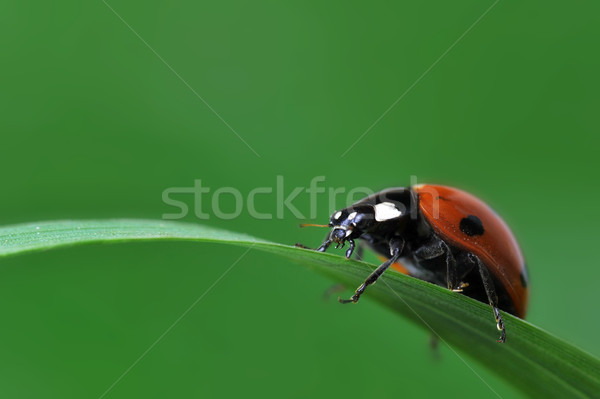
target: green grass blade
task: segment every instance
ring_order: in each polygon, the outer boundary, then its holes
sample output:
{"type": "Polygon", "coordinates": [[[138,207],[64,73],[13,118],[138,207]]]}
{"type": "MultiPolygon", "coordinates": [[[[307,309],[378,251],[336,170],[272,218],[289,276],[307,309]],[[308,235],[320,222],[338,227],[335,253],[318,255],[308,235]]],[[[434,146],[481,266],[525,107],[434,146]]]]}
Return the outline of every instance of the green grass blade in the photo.
{"type": "MultiPolygon", "coordinates": [[[[393,272],[387,272],[378,284],[368,289],[366,294],[437,334],[452,348],[458,349],[485,365],[533,396],[569,398],[584,397],[600,397],[600,361],[594,357],[527,322],[503,313],[507,331],[507,344],[499,344],[495,341],[498,335],[492,313],[488,306],[437,286],[393,272]]],[[[367,263],[346,259],[342,256],[305,250],[219,229],[187,223],[140,220],[89,220],[44,222],[0,227],[0,257],[79,244],[103,242],[121,242],[137,240],[181,240],[214,242],[244,246],[281,255],[331,277],[353,288],[359,285],[375,266],[367,263]]]]}

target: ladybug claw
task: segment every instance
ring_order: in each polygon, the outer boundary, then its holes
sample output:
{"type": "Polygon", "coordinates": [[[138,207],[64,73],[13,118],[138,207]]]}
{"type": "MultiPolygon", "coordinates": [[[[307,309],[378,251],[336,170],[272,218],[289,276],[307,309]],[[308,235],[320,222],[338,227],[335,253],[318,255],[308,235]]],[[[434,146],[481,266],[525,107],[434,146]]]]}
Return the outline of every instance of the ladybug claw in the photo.
{"type": "Polygon", "coordinates": [[[501,335],[497,342],[501,343],[505,343],[506,339],[506,333],[503,320],[497,308],[494,308],[494,312],[496,317],[497,324],[497,328],[500,332],[501,330],[501,335]]]}
{"type": "Polygon", "coordinates": [[[506,341],[506,335],[504,330],[502,330],[502,332],[501,337],[496,341],[499,343],[505,343],[506,341]]]}
{"type": "Polygon", "coordinates": [[[456,288],[452,289],[453,292],[457,292],[459,293],[463,292],[463,289],[469,286],[469,283],[461,282],[456,288]]]}
{"type": "Polygon", "coordinates": [[[340,297],[338,297],[338,302],[343,304],[352,303],[357,303],[359,298],[358,297],[355,293],[350,299],[343,299],[340,297]]]}

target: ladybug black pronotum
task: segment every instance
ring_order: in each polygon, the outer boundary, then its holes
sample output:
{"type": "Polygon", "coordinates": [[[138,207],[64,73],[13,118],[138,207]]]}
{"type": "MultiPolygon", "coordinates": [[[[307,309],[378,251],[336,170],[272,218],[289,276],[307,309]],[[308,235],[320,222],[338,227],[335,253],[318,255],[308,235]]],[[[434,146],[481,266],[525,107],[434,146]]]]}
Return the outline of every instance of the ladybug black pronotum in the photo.
{"type": "Polygon", "coordinates": [[[350,243],[345,256],[350,259],[356,245],[355,240],[360,239],[386,260],[365,281],[350,299],[339,301],[343,303],[356,303],[367,287],[375,282],[390,267],[409,275],[450,289],[491,305],[501,334],[498,342],[505,342],[506,334],[504,325],[499,309],[523,318],[526,312],[529,294],[527,271],[521,251],[511,231],[501,218],[485,203],[468,193],[455,188],[437,185],[418,185],[413,187],[388,189],[369,196],[333,214],[328,225],[332,230],[317,251],[324,252],[333,243],[337,244],[336,248],[350,243]]]}

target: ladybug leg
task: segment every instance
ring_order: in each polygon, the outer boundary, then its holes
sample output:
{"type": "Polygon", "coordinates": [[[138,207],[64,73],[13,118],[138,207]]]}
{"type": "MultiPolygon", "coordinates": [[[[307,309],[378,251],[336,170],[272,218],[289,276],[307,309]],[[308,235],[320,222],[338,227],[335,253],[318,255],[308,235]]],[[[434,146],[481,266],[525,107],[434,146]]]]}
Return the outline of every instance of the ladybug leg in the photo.
{"type": "Polygon", "coordinates": [[[506,339],[506,333],[504,323],[501,315],[498,308],[498,299],[492,278],[491,277],[488,270],[478,257],[474,255],[470,254],[471,259],[477,263],[482,280],[488,299],[490,306],[492,306],[494,314],[497,324],[497,329],[501,331],[501,335],[497,342],[504,343],[506,339]]]}
{"type": "Polygon", "coordinates": [[[344,304],[349,303],[357,303],[360,297],[363,293],[367,286],[374,284],[377,280],[391,265],[397,261],[404,247],[404,240],[400,238],[397,238],[390,240],[390,248],[391,258],[386,261],[382,264],[374,271],[370,274],[362,285],[358,287],[353,296],[349,299],[344,299],[338,298],[339,302],[344,304]]]}
{"type": "Polygon", "coordinates": [[[421,259],[428,260],[440,257],[445,255],[446,269],[446,281],[448,289],[457,292],[461,292],[467,285],[463,283],[458,284],[457,273],[457,266],[456,261],[449,246],[444,241],[435,235],[434,238],[427,243],[416,250],[415,255],[421,259]]]}
{"type": "MultiPolygon", "coordinates": [[[[330,245],[331,245],[333,241],[328,235],[322,245],[314,250],[320,252],[325,252],[330,245]]],[[[296,247],[306,249],[312,249],[300,243],[296,243],[295,246],[296,247]]]]}
{"type": "Polygon", "coordinates": [[[345,256],[349,259],[354,251],[355,247],[355,242],[353,239],[349,239],[346,241],[350,243],[349,249],[346,252],[345,256]]]}
{"type": "Polygon", "coordinates": [[[421,259],[426,260],[437,258],[444,255],[444,249],[441,244],[442,240],[435,236],[434,238],[422,246],[415,250],[415,255],[421,259]]]}
{"type": "Polygon", "coordinates": [[[456,261],[449,247],[445,242],[440,240],[443,249],[446,257],[447,277],[447,288],[452,291],[461,292],[464,284],[459,285],[457,281],[457,268],[456,261]]]}
{"type": "Polygon", "coordinates": [[[316,251],[321,252],[325,252],[330,245],[331,245],[332,241],[330,238],[327,238],[320,247],[317,248],[316,251]]]}
{"type": "Polygon", "coordinates": [[[462,281],[472,272],[474,268],[478,266],[477,262],[471,258],[471,254],[463,251],[460,251],[455,258],[457,266],[457,273],[456,277],[459,282],[458,286],[453,289],[454,292],[462,292],[465,288],[469,287],[469,283],[462,281]]]}

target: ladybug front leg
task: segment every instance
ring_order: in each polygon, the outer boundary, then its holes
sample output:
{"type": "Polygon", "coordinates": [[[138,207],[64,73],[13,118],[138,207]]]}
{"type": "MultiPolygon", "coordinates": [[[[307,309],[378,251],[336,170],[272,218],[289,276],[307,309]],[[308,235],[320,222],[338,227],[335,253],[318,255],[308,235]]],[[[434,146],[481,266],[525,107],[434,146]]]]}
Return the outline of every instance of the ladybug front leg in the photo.
{"type": "MultiPolygon", "coordinates": [[[[320,247],[316,248],[315,251],[321,252],[325,252],[330,245],[331,245],[333,241],[330,237],[329,233],[326,238],[320,247]]],[[[306,249],[313,249],[311,248],[299,243],[295,243],[295,247],[306,249]]]]}
{"type": "Polygon", "coordinates": [[[478,266],[480,274],[488,299],[490,306],[492,306],[497,324],[497,329],[502,332],[498,342],[503,344],[506,340],[506,333],[504,323],[501,315],[498,308],[498,299],[492,278],[491,277],[488,270],[478,257],[470,253],[469,256],[478,266]]]}
{"type": "Polygon", "coordinates": [[[321,252],[325,252],[330,245],[331,245],[332,241],[333,240],[329,239],[330,238],[326,239],[320,247],[316,249],[316,251],[321,252]]]}
{"type": "Polygon", "coordinates": [[[374,284],[377,280],[391,265],[397,261],[400,256],[404,247],[404,240],[400,238],[395,238],[390,241],[390,250],[391,258],[390,258],[378,267],[375,271],[371,273],[362,285],[358,287],[353,296],[349,299],[344,299],[338,298],[339,302],[344,304],[349,303],[357,303],[360,297],[363,293],[367,286],[374,284]]]}
{"type": "Polygon", "coordinates": [[[355,242],[353,239],[349,239],[346,241],[350,243],[350,247],[349,248],[346,252],[345,256],[349,259],[354,251],[355,247],[355,242]]]}

